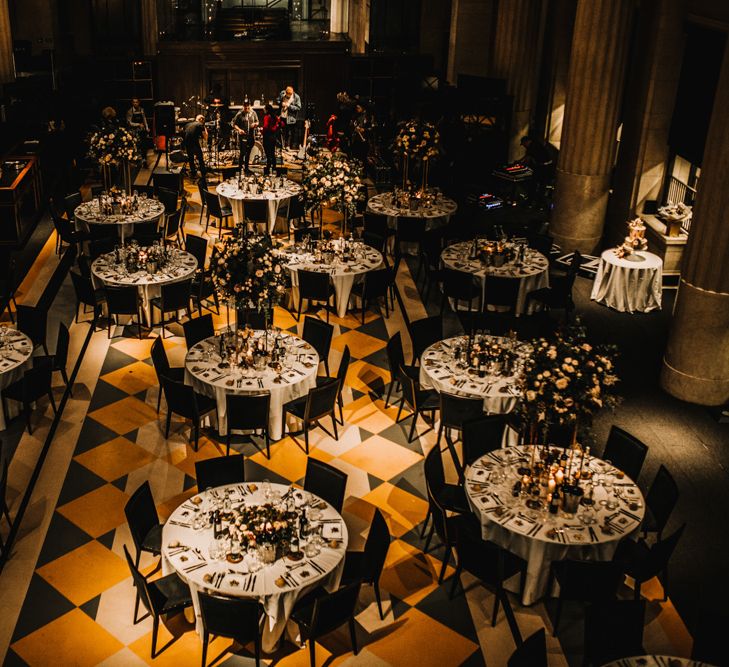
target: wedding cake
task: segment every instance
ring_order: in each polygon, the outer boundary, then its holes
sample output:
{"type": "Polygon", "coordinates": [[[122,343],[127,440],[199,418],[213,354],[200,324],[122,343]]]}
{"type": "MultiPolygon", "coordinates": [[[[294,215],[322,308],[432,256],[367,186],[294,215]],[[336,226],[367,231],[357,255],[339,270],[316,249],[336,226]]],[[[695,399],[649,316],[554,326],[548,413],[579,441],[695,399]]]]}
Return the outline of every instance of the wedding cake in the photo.
{"type": "Polygon", "coordinates": [[[645,236],[646,227],[640,216],[627,223],[629,233],[622,244],[615,249],[617,256],[621,258],[629,256],[635,252],[647,250],[648,245],[645,236]]]}

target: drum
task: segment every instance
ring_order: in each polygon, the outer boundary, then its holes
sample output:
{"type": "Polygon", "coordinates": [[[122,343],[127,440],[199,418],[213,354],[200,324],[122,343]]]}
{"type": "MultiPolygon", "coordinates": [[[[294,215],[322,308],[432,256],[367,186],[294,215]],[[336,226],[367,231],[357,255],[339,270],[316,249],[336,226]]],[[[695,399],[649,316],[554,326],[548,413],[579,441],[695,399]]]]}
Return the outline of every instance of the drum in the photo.
{"type": "Polygon", "coordinates": [[[255,164],[265,162],[265,155],[262,143],[258,140],[256,140],[251,150],[250,157],[250,163],[255,164]]]}

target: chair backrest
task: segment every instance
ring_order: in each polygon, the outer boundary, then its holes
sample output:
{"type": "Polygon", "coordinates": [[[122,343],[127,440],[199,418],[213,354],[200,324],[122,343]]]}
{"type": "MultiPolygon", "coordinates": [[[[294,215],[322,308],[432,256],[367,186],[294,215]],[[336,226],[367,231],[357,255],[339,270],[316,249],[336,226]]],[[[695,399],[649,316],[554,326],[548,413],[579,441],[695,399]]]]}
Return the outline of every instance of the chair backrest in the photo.
{"type": "Polygon", "coordinates": [[[322,418],[333,413],[336,400],[340,390],[340,382],[335,380],[310,389],[307,396],[304,419],[309,422],[322,418]]]}
{"type": "Polygon", "coordinates": [[[404,365],[404,354],[402,344],[402,339],[399,331],[388,339],[386,346],[386,351],[389,369],[393,381],[398,374],[401,366],[404,365]]]}
{"type": "Polygon", "coordinates": [[[446,268],[443,273],[443,292],[446,297],[462,300],[472,300],[478,293],[472,274],[461,271],[446,268]]]}
{"type": "Polygon", "coordinates": [[[417,407],[417,393],[418,385],[415,379],[408,375],[403,365],[401,365],[398,371],[398,379],[401,385],[401,393],[405,403],[409,406],[411,410],[415,411],[417,407]]]}
{"type": "Polygon", "coordinates": [[[164,234],[167,239],[175,237],[178,233],[183,211],[182,209],[179,209],[169,214],[168,213],[165,223],[165,230],[164,234]]]}
{"type": "Polygon", "coordinates": [[[227,598],[212,596],[200,591],[198,596],[203,627],[210,635],[236,639],[244,644],[255,639],[260,632],[259,627],[262,609],[257,599],[237,598],[227,598]]]}
{"type": "Polygon", "coordinates": [[[138,289],[134,286],[112,286],[106,285],[105,290],[107,305],[110,314],[136,315],[138,311],[138,289]]]}
{"type": "Polygon", "coordinates": [[[648,561],[643,563],[642,581],[646,581],[653,576],[665,571],[672,555],[687,525],[683,524],[671,535],[656,542],[651,546],[648,561]]]}
{"type": "Polygon", "coordinates": [[[584,645],[589,664],[597,666],[631,656],[644,654],[642,645],[645,611],[645,600],[618,600],[597,602],[588,606],[585,615],[585,636],[584,645]]]}
{"type": "Polygon", "coordinates": [[[464,464],[469,466],[484,455],[501,447],[506,423],[506,416],[502,414],[492,415],[483,414],[474,419],[463,421],[461,428],[461,433],[464,464]]]}
{"type": "Polygon", "coordinates": [[[386,237],[380,235],[369,231],[365,230],[362,235],[362,239],[365,245],[369,246],[375,249],[381,253],[385,253],[386,237]]]}
{"type": "Polygon", "coordinates": [[[455,542],[459,565],[466,571],[477,577],[482,583],[494,587],[500,587],[506,577],[505,568],[505,551],[493,542],[483,539],[480,532],[480,527],[477,522],[469,523],[463,521],[458,524],[455,535],[447,535],[448,539],[455,542]]]}
{"type": "Polygon", "coordinates": [[[266,317],[264,313],[253,308],[240,308],[236,310],[236,323],[238,328],[242,328],[246,323],[251,328],[255,330],[263,330],[266,326],[266,317]]]}
{"type": "Polygon", "coordinates": [[[131,535],[138,554],[142,547],[144,540],[151,530],[159,524],[159,518],[152,494],[151,488],[148,481],[144,481],[131,496],[127,502],[124,509],[125,514],[131,535]]]}
{"type": "Polygon", "coordinates": [[[294,240],[296,243],[300,243],[308,236],[313,240],[318,240],[320,237],[320,231],[318,227],[299,227],[294,230],[294,240]]]}
{"type": "Polygon", "coordinates": [[[169,215],[174,213],[178,209],[177,205],[178,199],[178,191],[169,189],[161,186],[157,188],[157,196],[159,200],[163,205],[165,210],[165,213],[169,215]]]}
{"type": "Polygon", "coordinates": [[[183,330],[186,343],[188,350],[197,343],[207,338],[214,336],[215,332],[212,315],[210,313],[188,320],[183,323],[183,330]]]}
{"type": "Polygon", "coordinates": [[[245,475],[244,456],[241,454],[233,454],[233,455],[217,457],[196,461],[195,466],[198,490],[200,491],[225,485],[245,482],[245,475]]]}
{"type": "Polygon", "coordinates": [[[185,237],[185,250],[194,256],[198,263],[198,268],[204,271],[206,265],[207,247],[208,243],[206,239],[202,237],[188,233],[185,237]]]}
{"type": "Polygon", "coordinates": [[[194,419],[198,416],[197,411],[197,405],[194,391],[192,387],[163,375],[161,382],[167,404],[167,410],[174,413],[190,419],[194,419]]]}
{"type": "Polygon", "coordinates": [[[342,511],[348,475],[331,465],[313,458],[308,457],[304,485],[304,490],[309,492],[321,498],[339,512],[342,511]]]}
{"type": "Polygon", "coordinates": [[[578,600],[588,602],[593,602],[603,600],[611,600],[616,598],[618,589],[624,578],[623,569],[617,561],[589,561],[573,559],[563,559],[552,563],[553,571],[558,580],[560,587],[560,598],[567,600],[578,600]]]}
{"type": "Polygon", "coordinates": [[[80,192],[74,192],[64,197],[64,206],[66,214],[69,220],[73,220],[75,210],[82,202],[82,196],[80,192]]]}
{"type": "Polygon", "coordinates": [[[391,273],[389,268],[381,268],[366,273],[364,280],[364,293],[367,300],[371,299],[386,296],[391,282],[391,273]]]}
{"type": "Polygon", "coordinates": [[[515,328],[517,319],[521,320],[526,318],[516,318],[510,313],[505,312],[489,311],[479,312],[475,310],[457,310],[457,315],[466,335],[468,335],[479,330],[489,333],[493,335],[502,336],[506,335],[510,329],[515,328]]]}
{"type": "Polygon", "coordinates": [[[544,234],[532,234],[527,237],[529,247],[548,257],[550,256],[553,240],[551,236],[544,234]]]}
{"type": "Polygon", "coordinates": [[[663,530],[671,514],[679,499],[679,489],[674,479],[666,467],[661,464],[653,481],[646,495],[646,505],[650,510],[653,515],[656,527],[659,533],[663,530]]]}
{"type": "Polygon", "coordinates": [[[161,377],[170,375],[169,374],[170,365],[161,337],[156,337],[151,346],[151,357],[158,381],[161,386],[161,377]]]}
{"type": "Polygon", "coordinates": [[[228,430],[247,430],[267,428],[270,409],[270,392],[256,394],[226,394],[226,410],[228,430]]]}
{"type": "Polygon", "coordinates": [[[333,333],[333,326],[315,317],[306,316],[304,320],[304,325],[302,335],[303,340],[312,345],[319,355],[320,361],[323,362],[328,359],[333,333]]]}
{"type": "Polygon", "coordinates": [[[219,219],[223,217],[221,206],[217,194],[207,190],[203,190],[204,200],[208,210],[208,213],[212,216],[219,219]]]}
{"type": "Polygon", "coordinates": [[[298,272],[299,290],[300,298],[319,300],[327,300],[330,295],[330,277],[329,273],[299,269],[298,272]]]}
{"type": "Polygon", "coordinates": [[[244,201],[244,218],[249,221],[255,223],[268,223],[268,200],[262,199],[248,199],[244,201]]]}
{"type": "Polygon", "coordinates": [[[90,277],[86,277],[79,274],[74,271],[69,271],[77,300],[80,303],[90,305],[96,305],[96,300],[95,294],[90,277]]]}
{"type": "Polygon", "coordinates": [[[439,316],[431,316],[410,323],[409,331],[412,343],[413,353],[413,364],[420,357],[427,347],[439,341],[443,338],[443,319],[439,316]]]}
{"type": "Polygon", "coordinates": [[[145,246],[150,245],[159,239],[161,235],[159,229],[159,220],[146,222],[136,223],[134,226],[133,238],[138,241],[140,245],[145,246]]]}
{"type": "Polygon", "coordinates": [[[305,204],[303,199],[300,195],[289,198],[289,203],[287,213],[288,220],[297,220],[305,216],[305,204]]]}
{"type": "Polygon", "coordinates": [[[16,310],[17,318],[17,325],[18,329],[29,337],[34,345],[44,345],[46,342],[47,318],[47,310],[32,306],[22,305],[18,305],[16,310]]]}
{"type": "MultiPolygon", "coordinates": [[[[99,237],[89,241],[88,250],[89,257],[92,261],[103,255],[112,252],[116,243],[116,239],[109,237],[99,237]]],[[[136,231],[136,225],[135,227],[135,233],[136,231]]]]}
{"type": "Polygon", "coordinates": [[[618,426],[612,425],[602,458],[610,461],[634,481],[637,481],[648,451],[648,446],[618,426]]]}
{"type": "Polygon", "coordinates": [[[363,561],[362,580],[368,583],[374,583],[378,581],[384,567],[391,540],[391,536],[386,522],[384,517],[379,509],[375,509],[370,529],[365,544],[363,561]]]}
{"type": "Polygon", "coordinates": [[[339,392],[340,394],[344,385],[351,358],[351,353],[348,345],[345,345],[337,372],[336,378],[339,382],[339,392]]]}
{"type": "Polygon", "coordinates": [[[46,357],[39,357],[34,362],[33,367],[25,371],[22,380],[22,399],[24,403],[29,403],[37,400],[51,391],[52,381],[52,364],[50,359],[46,357]]]}
{"type": "Polygon", "coordinates": [[[388,220],[387,216],[367,211],[364,213],[363,228],[365,233],[374,234],[382,238],[386,238],[388,234],[388,220]]]}
{"type": "Polygon", "coordinates": [[[399,251],[399,242],[415,242],[420,243],[425,232],[425,219],[417,217],[401,216],[397,217],[396,236],[396,251],[399,251]]]}
{"type": "Polygon", "coordinates": [[[490,305],[507,307],[513,311],[515,307],[521,281],[517,278],[505,277],[490,275],[486,277],[485,292],[485,303],[490,305]]]}
{"type": "Polygon", "coordinates": [[[158,197],[161,189],[166,189],[179,193],[182,185],[181,176],[179,173],[165,172],[155,172],[153,175],[153,184],[154,190],[158,197]]]}
{"type": "Polygon", "coordinates": [[[444,392],[440,392],[441,418],[441,424],[447,428],[461,429],[464,422],[473,420],[482,416],[484,411],[483,402],[481,398],[464,397],[444,392]]]}
{"type": "Polygon", "coordinates": [[[428,491],[438,498],[445,485],[445,473],[441,450],[438,446],[433,446],[424,459],[424,476],[428,491]]]}
{"type": "Polygon", "coordinates": [[[163,284],[161,288],[161,299],[164,312],[176,311],[189,308],[191,295],[192,279],[163,284]]]}
{"type": "Polygon", "coordinates": [[[126,544],[123,549],[132,577],[138,595],[144,607],[154,618],[158,617],[164,602],[160,593],[155,587],[151,587],[144,576],[136,566],[134,561],[129,553],[126,544]]]}
{"type": "Polygon", "coordinates": [[[69,330],[64,323],[60,322],[57,337],[56,348],[54,354],[55,363],[57,367],[65,369],[67,363],[70,340],[69,330]]]}
{"type": "Polygon", "coordinates": [[[508,660],[507,667],[548,667],[545,628],[541,628],[525,640],[521,645],[517,647],[508,660]]]}
{"type": "Polygon", "coordinates": [[[354,614],[361,586],[361,582],[354,582],[334,592],[318,598],[315,603],[309,635],[312,640],[327,634],[347,622],[354,614]]]}

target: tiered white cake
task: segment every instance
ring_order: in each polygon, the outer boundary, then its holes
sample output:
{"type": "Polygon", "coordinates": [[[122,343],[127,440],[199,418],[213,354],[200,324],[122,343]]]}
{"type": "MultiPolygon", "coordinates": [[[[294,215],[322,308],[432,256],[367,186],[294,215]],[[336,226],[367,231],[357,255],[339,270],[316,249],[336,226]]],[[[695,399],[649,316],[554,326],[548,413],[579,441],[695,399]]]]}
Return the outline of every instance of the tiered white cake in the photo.
{"type": "Polygon", "coordinates": [[[640,216],[627,223],[629,234],[625,239],[623,243],[615,249],[617,256],[621,258],[631,256],[634,252],[647,250],[648,245],[645,236],[646,227],[640,216]]]}

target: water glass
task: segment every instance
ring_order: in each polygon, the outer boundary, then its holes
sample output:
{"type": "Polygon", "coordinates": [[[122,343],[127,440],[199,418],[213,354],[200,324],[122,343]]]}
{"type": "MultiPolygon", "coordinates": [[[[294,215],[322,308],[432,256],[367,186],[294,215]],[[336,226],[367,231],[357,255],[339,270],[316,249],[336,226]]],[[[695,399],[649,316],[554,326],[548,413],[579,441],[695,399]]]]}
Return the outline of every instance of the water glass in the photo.
{"type": "Polygon", "coordinates": [[[270,501],[272,494],[272,490],[270,481],[268,479],[264,479],[261,486],[264,497],[266,501],[270,501]]]}

